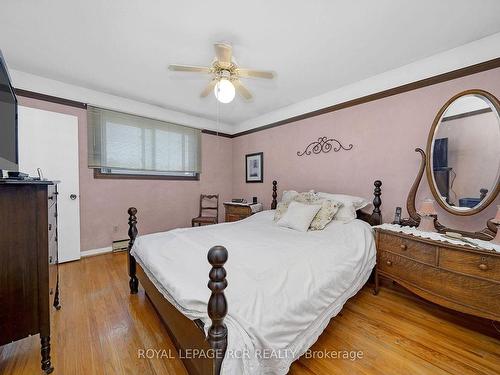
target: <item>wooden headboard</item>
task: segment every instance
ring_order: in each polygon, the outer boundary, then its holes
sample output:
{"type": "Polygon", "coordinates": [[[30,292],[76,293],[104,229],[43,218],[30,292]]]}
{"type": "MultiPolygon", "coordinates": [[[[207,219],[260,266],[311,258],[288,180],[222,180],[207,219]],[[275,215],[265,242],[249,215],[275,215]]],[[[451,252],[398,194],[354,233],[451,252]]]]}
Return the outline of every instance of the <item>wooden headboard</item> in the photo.
{"type": "MultiPolygon", "coordinates": [[[[373,203],[374,207],[372,213],[367,213],[360,210],[356,210],[357,218],[366,222],[373,226],[382,224],[382,217],[380,207],[382,203],[380,196],[381,196],[381,190],[382,182],[379,180],[374,180],[374,187],[375,185],[373,196],[374,194],[373,203]]],[[[271,209],[276,209],[277,205],[277,182],[275,179],[272,183],[272,196],[271,209]]]]}

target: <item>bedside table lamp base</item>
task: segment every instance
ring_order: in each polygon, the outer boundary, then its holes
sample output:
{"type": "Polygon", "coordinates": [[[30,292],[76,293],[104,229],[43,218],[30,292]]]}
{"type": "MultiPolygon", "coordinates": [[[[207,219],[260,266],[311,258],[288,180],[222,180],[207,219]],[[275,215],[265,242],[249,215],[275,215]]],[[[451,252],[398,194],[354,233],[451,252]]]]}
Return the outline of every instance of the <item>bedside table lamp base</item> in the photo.
{"type": "Polygon", "coordinates": [[[432,232],[436,232],[436,230],[434,226],[434,217],[432,216],[421,216],[420,221],[420,223],[417,229],[421,231],[432,232]]]}
{"type": "Polygon", "coordinates": [[[500,245],[500,224],[497,224],[497,230],[495,238],[490,241],[492,243],[498,245],[500,245]]]}
{"type": "Polygon", "coordinates": [[[419,211],[420,219],[420,223],[417,229],[421,231],[432,232],[437,232],[434,225],[434,221],[437,214],[434,207],[434,201],[429,198],[423,200],[420,207],[419,211]]]}
{"type": "Polygon", "coordinates": [[[500,245],[500,205],[497,206],[497,211],[495,217],[490,221],[497,226],[497,230],[495,238],[491,240],[491,243],[498,245],[500,245]]]}

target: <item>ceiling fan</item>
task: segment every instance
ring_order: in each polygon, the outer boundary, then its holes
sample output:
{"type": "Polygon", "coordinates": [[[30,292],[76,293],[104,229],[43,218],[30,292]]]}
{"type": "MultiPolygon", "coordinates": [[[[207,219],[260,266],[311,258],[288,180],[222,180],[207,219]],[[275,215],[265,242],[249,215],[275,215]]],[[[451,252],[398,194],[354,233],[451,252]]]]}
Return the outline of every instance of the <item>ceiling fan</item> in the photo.
{"type": "Polygon", "coordinates": [[[270,79],[274,78],[274,73],[270,71],[265,71],[241,68],[237,65],[232,55],[232,47],[229,43],[219,42],[214,44],[214,46],[216,56],[210,67],[172,64],[168,68],[173,71],[178,71],[200,73],[204,73],[212,75],[212,79],[204,90],[200,94],[201,97],[205,97],[213,90],[216,97],[221,103],[228,103],[233,100],[236,92],[246,100],[250,100],[252,96],[251,92],[241,83],[240,78],[261,78],[270,79]]]}

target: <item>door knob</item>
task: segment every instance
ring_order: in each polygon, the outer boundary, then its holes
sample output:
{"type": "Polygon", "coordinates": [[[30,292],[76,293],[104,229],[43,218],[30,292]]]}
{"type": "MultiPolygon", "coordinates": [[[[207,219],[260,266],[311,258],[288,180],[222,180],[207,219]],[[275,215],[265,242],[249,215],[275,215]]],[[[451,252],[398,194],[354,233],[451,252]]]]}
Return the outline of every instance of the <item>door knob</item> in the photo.
{"type": "Polygon", "coordinates": [[[70,197],[71,200],[75,200],[77,197],[77,195],[75,194],[71,194],[70,197]]]}
{"type": "Polygon", "coordinates": [[[482,264],[478,264],[480,265],[478,266],[480,270],[484,271],[488,270],[488,265],[484,263],[480,263],[482,264]]]}

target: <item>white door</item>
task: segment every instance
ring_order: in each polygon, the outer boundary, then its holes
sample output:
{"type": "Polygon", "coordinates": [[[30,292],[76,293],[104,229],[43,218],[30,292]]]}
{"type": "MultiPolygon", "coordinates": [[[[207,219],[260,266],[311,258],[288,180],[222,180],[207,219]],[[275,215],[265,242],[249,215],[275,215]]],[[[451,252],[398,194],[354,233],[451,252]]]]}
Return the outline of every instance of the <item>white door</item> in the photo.
{"type": "Polygon", "coordinates": [[[32,176],[37,176],[37,168],[42,169],[43,177],[47,179],[61,181],[58,185],[58,256],[59,262],[65,262],[80,259],[80,224],[79,201],[79,165],[78,142],[78,118],[75,116],[26,107],[19,106],[19,122],[18,126],[19,152],[19,170],[32,176]]]}

